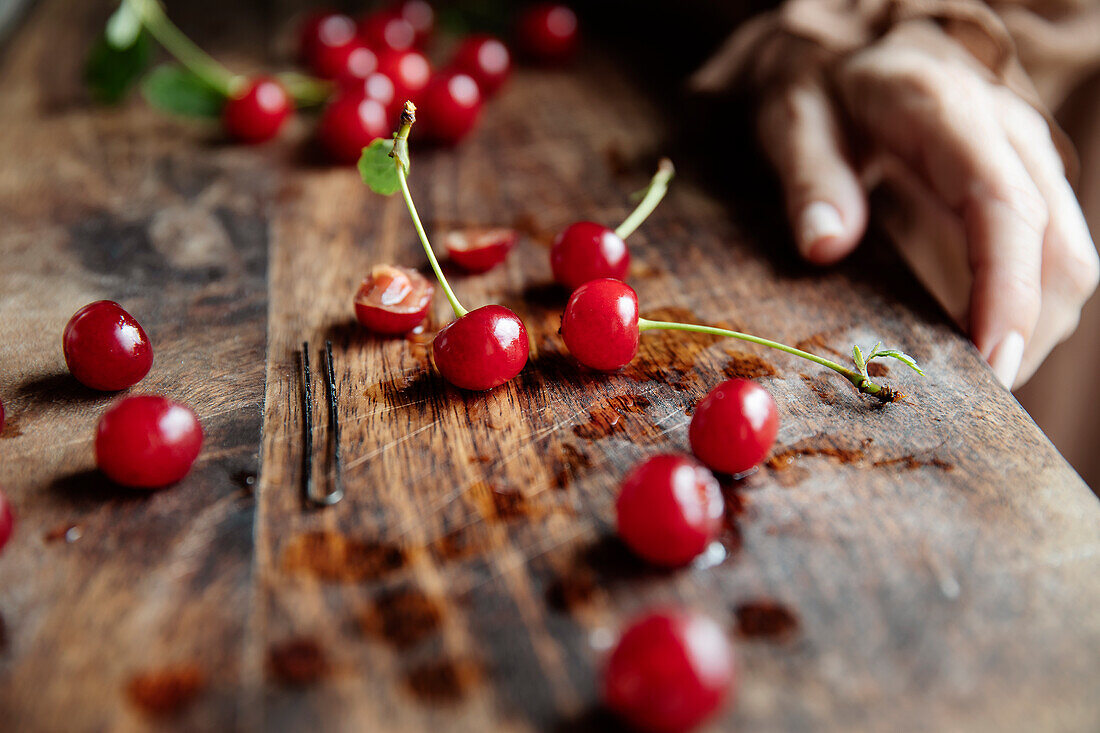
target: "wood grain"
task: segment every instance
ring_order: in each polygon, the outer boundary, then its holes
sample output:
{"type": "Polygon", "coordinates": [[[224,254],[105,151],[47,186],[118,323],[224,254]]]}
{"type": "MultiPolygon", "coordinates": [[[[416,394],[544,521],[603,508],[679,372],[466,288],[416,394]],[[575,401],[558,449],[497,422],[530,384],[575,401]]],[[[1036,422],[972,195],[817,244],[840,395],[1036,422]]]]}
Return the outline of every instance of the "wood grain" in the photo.
{"type": "MultiPolygon", "coordinates": [[[[617,223],[671,137],[668,118],[614,62],[595,54],[574,74],[522,70],[493,104],[474,137],[456,151],[425,151],[413,137],[413,193],[433,235],[462,223],[521,224],[526,236],[505,266],[483,276],[454,275],[455,290],[468,307],[498,301],[518,311],[532,336],[532,362],[515,381],[486,394],[449,388],[432,369],[426,339],[378,339],[355,327],[350,297],[372,263],[424,264],[401,201],[371,195],[351,170],[323,168],[298,151],[306,123],[277,145],[255,150],[216,145],[214,132],[130,106],[115,112],[89,109],[52,81],[47,104],[37,70],[49,52],[41,32],[63,4],[46,3],[3,59],[0,94],[19,102],[0,111],[0,248],[6,263],[0,278],[0,394],[15,418],[0,439],[0,481],[20,512],[19,532],[0,560],[0,606],[7,644],[0,648],[0,716],[15,729],[469,730],[604,730],[610,723],[595,707],[602,650],[627,618],[652,604],[680,602],[706,611],[729,627],[742,663],[739,701],[714,727],[773,730],[1096,730],[1100,711],[1092,689],[1100,671],[1100,509],[1095,498],[886,249],[870,241],[859,260],[822,273],[795,266],[766,188],[729,193],[701,181],[699,161],[686,158],[668,200],[631,239],[642,312],[730,325],[828,353],[881,340],[915,355],[929,375],[923,380],[892,365],[886,377],[910,397],[886,408],[869,403],[821,369],[785,356],[709,338],[647,333],[637,360],[619,375],[590,374],[570,360],[557,333],[563,296],[550,286],[544,237],[577,218],[617,223]],[[690,408],[714,383],[744,373],[759,379],[779,402],[782,429],[770,462],[749,478],[726,485],[728,528],[706,566],[659,573],[634,560],[612,535],[617,481],[636,461],[661,450],[684,451],[690,408]],[[65,320],[82,302],[118,298],[147,325],[158,359],[140,391],[162,391],[196,405],[209,436],[198,469],[179,486],[148,496],[117,492],[91,472],[90,435],[106,397],[83,393],[66,377],[57,342],[65,320]],[[333,509],[302,508],[298,349],[308,339],[317,354],[326,338],[334,342],[348,497],[333,509]],[[75,543],[43,538],[71,522],[83,533],[75,543]],[[253,497],[241,484],[260,463],[253,497]]],[[[227,55],[261,42],[202,36],[227,55]]],[[[77,14],[63,25],[75,40],[95,24],[77,14]]],[[[435,326],[449,319],[443,299],[433,305],[435,326]]],[[[315,416],[317,445],[327,437],[321,409],[315,416]]]]}

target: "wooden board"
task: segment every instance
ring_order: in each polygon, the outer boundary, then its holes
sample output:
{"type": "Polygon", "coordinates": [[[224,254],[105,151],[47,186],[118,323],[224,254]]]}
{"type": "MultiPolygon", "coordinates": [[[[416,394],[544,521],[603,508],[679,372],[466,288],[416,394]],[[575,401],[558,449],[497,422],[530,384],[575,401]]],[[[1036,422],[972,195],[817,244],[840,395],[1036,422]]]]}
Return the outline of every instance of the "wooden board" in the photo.
{"type": "MultiPolygon", "coordinates": [[[[412,189],[432,233],[460,223],[521,223],[526,235],[504,268],[453,282],[466,305],[500,302],[518,311],[532,335],[532,362],[518,379],[487,394],[449,388],[432,370],[424,340],[377,339],[354,326],[350,295],[373,262],[424,263],[402,203],[369,194],[351,170],[323,168],[298,151],[306,124],[275,145],[252,150],[221,144],[212,129],[160,118],[137,102],[117,112],[89,109],[75,87],[76,58],[55,60],[46,27],[79,48],[103,14],[100,7],[60,17],[58,1],[39,7],[2,59],[0,124],[0,314],[0,395],[13,417],[0,438],[0,481],[20,512],[18,533],[0,560],[0,716],[5,729],[526,730],[604,729],[609,722],[596,709],[596,681],[603,650],[627,617],[653,604],[682,603],[707,611],[731,630],[741,662],[740,699],[717,726],[773,730],[1096,730],[1100,715],[1093,690],[1100,671],[1100,511],[1096,499],[885,248],[872,244],[858,260],[821,274],[791,264],[780,221],[767,218],[766,189],[723,199],[685,158],[671,195],[631,241],[642,311],[732,325],[827,353],[881,340],[912,353],[928,370],[926,380],[891,366],[887,377],[910,396],[903,404],[876,407],[812,364],[725,341],[647,333],[637,361],[620,375],[596,376],[571,363],[556,332],[563,297],[549,285],[545,237],[578,217],[616,223],[667,144],[668,118],[613,63],[595,54],[575,74],[523,71],[495,102],[472,140],[451,153],[413,147],[412,189]],[[729,527],[707,566],[657,573],[632,558],[612,537],[616,483],[635,461],[662,450],[685,450],[690,406],[726,375],[757,377],[779,403],[782,425],[774,455],[756,475],[726,486],[729,527]],[[158,352],[153,372],[136,390],[163,392],[195,405],[209,437],[197,469],[177,487],[148,496],[115,490],[92,472],[91,435],[108,397],[86,393],[66,376],[58,342],[66,318],[87,300],[117,298],[147,326],[158,352]],[[306,339],[318,350],[326,338],[334,343],[348,498],[330,510],[305,510],[300,495],[302,428],[296,353],[306,339]]],[[[231,59],[260,43],[201,34],[197,37],[231,59]]],[[[325,412],[318,409],[316,439],[323,444],[325,412]]],[[[433,323],[448,320],[440,300],[433,323]]]]}

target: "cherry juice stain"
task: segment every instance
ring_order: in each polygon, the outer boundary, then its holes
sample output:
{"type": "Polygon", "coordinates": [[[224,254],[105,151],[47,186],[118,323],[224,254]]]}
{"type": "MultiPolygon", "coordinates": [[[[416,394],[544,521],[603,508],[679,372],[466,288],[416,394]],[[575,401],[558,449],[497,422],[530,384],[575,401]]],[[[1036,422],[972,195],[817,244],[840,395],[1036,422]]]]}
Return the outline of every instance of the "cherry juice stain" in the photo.
{"type": "Polygon", "coordinates": [[[729,360],[723,368],[723,373],[727,379],[752,379],[777,376],[777,372],[773,365],[755,354],[734,350],[726,350],[726,354],[729,360]]]}
{"type": "Polygon", "coordinates": [[[566,489],[572,482],[586,471],[592,464],[590,457],[575,446],[570,444],[562,444],[559,449],[551,453],[551,469],[553,473],[553,485],[558,489],[566,489]]]}
{"type": "Polygon", "coordinates": [[[832,380],[826,375],[819,375],[812,377],[805,374],[800,374],[800,377],[807,386],[819,400],[828,405],[835,405],[839,403],[841,396],[832,380]]]}
{"type": "Polygon", "coordinates": [[[597,440],[625,430],[624,419],[633,414],[644,413],[644,409],[650,404],[649,399],[639,395],[627,395],[613,397],[589,411],[589,418],[587,422],[574,426],[573,431],[576,436],[588,440],[597,440]]]}
{"type": "Polygon", "coordinates": [[[890,370],[888,366],[880,362],[876,362],[872,361],[866,365],[868,375],[871,377],[881,378],[889,376],[890,370]]]}
{"type": "Polygon", "coordinates": [[[145,671],[136,675],[130,679],[126,687],[126,694],[130,701],[145,714],[156,717],[170,716],[179,713],[197,699],[206,687],[206,679],[201,669],[195,664],[187,663],[145,671]]]}
{"type": "Polygon", "coordinates": [[[267,665],[270,678],[283,685],[291,687],[304,687],[312,685],[324,678],[331,671],[325,651],[315,639],[308,637],[295,637],[268,648],[267,665]]]}
{"type": "Polygon", "coordinates": [[[310,575],[326,581],[351,583],[382,578],[404,567],[407,560],[406,551],[398,545],[382,542],[370,542],[354,539],[334,531],[315,531],[296,536],[287,543],[282,554],[282,569],[288,573],[310,575]]]}
{"type": "Polygon", "coordinates": [[[68,544],[78,541],[83,535],[83,531],[80,525],[76,523],[63,523],[47,531],[43,536],[44,541],[48,543],[54,543],[63,541],[68,544]]]}
{"type": "Polygon", "coordinates": [[[797,616],[785,606],[773,600],[762,599],[741,604],[735,610],[738,634],[743,638],[758,639],[777,642],[786,641],[793,637],[798,631],[799,623],[797,616]]]}
{"type": "Polygon", "coordinates": [[[425,594],[423,590],[413,586],[407,586],[387,591],[378,597],[358,615],[357,621],[360,629],[364,634],[381,639],[400,649],[407,649],[437,633],[443,620],[443,611],[440,603],[425,594]]]}
{"type": "Polygon", "coordinates": [[[438,704],[456,703],[465,697],[472,688],[480,681],[481,675],[479,666],[469,659],[438,659],[412,668],[407,674],[405,680],[406,687],[414,696],[423,701],[438,704]]]}
{"type": "Polygon", "coordinates": [[[898,458],[884,459],[875,461],[872,466],[878,468],[898,468],[904,470],[916,470],[920,468],[927,467],[935,468],[946,471],[953,471],[954,465],[944,460],[937,457],[922,458],[912,455],[907,455],[898,458]]]}
{"type": "Polygon", "coordinates": [[[783,470],[792,466],[795,458],[804,457],[824,457],[842,464],[849,464],[862,460],[865,455],[865,448],[872,441],[868,439],[864,441],[859,448],[848,448],[836,445],[823,436],[818,436],[813,438],[805,439],[774,453],[766,460],[765,465],[769,468],[775,470],[783,470]]]}

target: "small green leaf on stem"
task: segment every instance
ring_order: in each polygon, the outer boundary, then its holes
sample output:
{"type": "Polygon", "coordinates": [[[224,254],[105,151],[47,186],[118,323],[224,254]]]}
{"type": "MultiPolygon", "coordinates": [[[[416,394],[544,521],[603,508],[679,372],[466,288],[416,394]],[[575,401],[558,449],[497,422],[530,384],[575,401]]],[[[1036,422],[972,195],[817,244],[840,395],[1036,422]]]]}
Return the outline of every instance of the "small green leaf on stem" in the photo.
{"type": "Polygon", "coordinates": [[[853,360],[858,372],[864,376],[868,376],[867,373],[866,361],[858,345],[853,345],[853,360]]]}
{"type": "Polygon", "coordinates": [[[225,103],[225,97],[217,90],[190,71],[177,64],[164,64],[155,68],[142,82],[142,94],[150,105],[166,112],[183,116],[215,118],[220,115],[225,103]]]}
{"type": "Polygon", "coordinates": [[[123,51],[133,46],[137,41],[142,29],[142,19],[129,0],[123,0],[108,19],[105,30],[105,39],[110,47],[119,51],[123,51]]]}
{"type": "Polygon", "coordinates": [[[151,53],[151,42],[147,32],[140,31],[132,44],[122,49],[114,48],[104,34],[99,37],[90,52],[85,67],[84,79],[93,98],[100,103],[113,104],[120,102],[145,71],[149,64],[151,53]]]}
{"type": "MultiPolygon", "coordinates": [[[[363,181],[376,193],[388,196],[398,192],[401,187],[397,171],[397,167],[400,163],[391,156],[394,150],[394,139],[387,140],[379,138],[363,149],[358,165],[358,169],[363,181]]],[[[407,167],[408,163],[407,148],[405,148],[403,164],[407,167]]],[[[401,155],[400,149],[397,155],[401,155]]]]}
{"type": "Polygon", "coordinates": [[[873,357],[883,357],[895,359],[906,365],[922,376],[925,375],[923,371],[912,357],[900,351],[892,349],[881,349],[874,352],[873,357]]]}

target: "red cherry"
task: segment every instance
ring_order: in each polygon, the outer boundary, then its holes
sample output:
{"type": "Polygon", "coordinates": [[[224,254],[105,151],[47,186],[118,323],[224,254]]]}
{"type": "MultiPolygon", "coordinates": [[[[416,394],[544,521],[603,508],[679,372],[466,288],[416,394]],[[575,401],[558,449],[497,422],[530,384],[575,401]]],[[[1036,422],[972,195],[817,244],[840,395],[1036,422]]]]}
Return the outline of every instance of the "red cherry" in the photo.
{"type": "Polygon", "coordinates": [[[720,531],[724,505],[718,482],[709,470],[688,457],[668,454],[654,456],[634,468],[625,478],[616,505],[618,535],[639,556],[655,564],[673,567],[686,564],[706,549],[720,531]]]}
{"type": "Polygon", "coordinates": [[[286,92],[278,82],[272,79],[260,77],[251,80],[243,91],[226,101],[222,115],[223,126],[229,135],[236,140],[247,143],[258,143],[266,141],[275,136],[292,112],[291,102],[286,92]]]}
{"type": "Polygon", "coordinates": [[[703,615],[682,610],[668,610],[651,613],[634,622],[623,634],[610,656],[603,677],[603,694],[607,707],[638,730],[668,733],[687,731],[697,726],[717,711],[729,693],[737,675],[733,650],[724,632],[714,621],[703,615]]]}
{"type": "Polygon", "coordinates": [[[629,270],[630,253],[625,242],[613,230],[592,222],[578,222],[571,225],[558,235],[553,242],[550,255],[551,266],[555,281],[573,290],[589,280],[600,278],[625,279],[629,270]]]}
{"type": "Polygon", "coordinates": [[[528,334],[524,325],[515,313],[501,305],[487,305],[469,312],[446,326],[437,334],[433,342],[433,354],[436,367],[447,381],[460,388],[477,391],[488,390],[507,382],[518,374],[527,362],[529,350],[528,334]]]}
{"type": "Polygon", "coordinates": [[[384,74],[376,72],[359,79],[346,79],[343,88],[343,92],[350,95],[360,95],[377,101],[390,112],[395,109],[396,99],[395,90],[392,80],[384,74]]]}
{"type": "Polygon", "coordinates": [[[334,76],[341,88],[357,88],[368,78],[377,73],[378,61],[377,55],[363,44],[361,40],[356,39],[357,46],[350,51],[334,76]]]}
{"type": "Polygon", "coordinates": [[[562,318],[561,333],[569,352],[584,365],[602,371],[614,371],[629,363],[637,351],[640,336],[637,295],[631,287],[618,280],[608,278],[591,281],[576,289],[569,298],[562,318]]]}
{"type": "Polygon", "coordinates": [[[434,292],[434,286],[418,272],[407,268],[388,265],[379,265],[371,269],[370,275],[364,279],[355,297],[355,309],[357,318],[361,324],[373,332],[389,335],[404,334],[414,329],[423,322],[428,312],[434,292]]]}
{"type": "Polygon", "coordinates": [[[776,404],[770,394],[757,383],[742,378],[722,382],[697,404],[689,428],[689,438],[693,452],[697,458],[714,471],[732,474],[744,473],[762,461],[774,443],[778,429],[778,416],[776,404]]]}
{"type": "Polygon", "coordinates": [[[160,396],[140,395],[125,398],[104,413],[99,422],[95,440],[97,466],[111,480],[123,486],[151,489],[158,488],[177,482],[188,473],[201,448],[203,437],[202,429],[194,413],[189,407],[160,396]]]}
{"type": "Polygon", "coordinates": [[[334,161],[341,163],[355,163],[359,158],[363,148],[377,138],[386,137],[390,134],[389,111],[379,100],[367,97],[363,92],[342,92],[326,107],[318,124],[317,134],[319,141],[334,161]]]}
{"type": "Polygon", "coordinates": [[[389,77],[394,84],[397,107],[402,107],[405,101],[419,102],[420,96],[431,80],[431,67],[426,57],[417,51],[410,51],[381,53],[379,57],[379,71],[389,77]]]}
{"type": "Polygon", "coordinates": [[[406,0],[397,4],[397,12],[413,27],[416,34],[415,42],[417,46],[422,46],[427,42],[434,28],[434,11],[431,5],[424,0],[406,0]]]}
{"type": "Polygon", "coordinates": [[[521,47],[526,54],[536,61],[548,64],[559,64],[568,61],[573,55],[577,46],[578,32],[578,24],[576,15],[571,9],[563,5],[547,3],[532,7],[523,13],[519,22],[518,31],[521,47]]]}
{"type": "Polygon", "coordinates": [[[479,228],[474,227],[461,230],[449,231],[444,240],[450,259],[461,268],[472,273],[482,273],[490,270],[503,261],[518,241],[518,234],[514,229],[498,228],[479,228]]]}
{"type": "Polygon", "coordinates": [[[426,136],[434,142],[450,145],[456,144],[470,132],[475,125],[481,109],[481,95],[476,81],[467,74],[452,70],[442,72],[434,76],[422,94],[419,103],[418,119],[422,119],[426,136]]]}
{"type": "Polygon", "coordinates": [[[75,378],[89,388],[104,391],[114,391],[127,388],[139,382],[149,371],[153,362],[153,350],[149,340],[139,323],[117,303],[105,300],[92,303],[78,310],[67,324],[63,334],[63,351],[68,368],[75,378]]]}
{"type": "Polygon", "coordinates": [[[300,59],[318,76],[328,79],[337,78],[346,69],[348,57],[357,49],[365,48],[366,44],[358,37],[355,22],[349,17],[342,14],[329,12],[311,16],[301,28],[299,53],[300,59]]]}
{"type": "Polygon", "coordinates": [[[398,13],[391,10],[383,10],[371,13],[362,18],[359,24],[359,35],[370,47],[380,53],[390,51],[405,51],[411,49],[416,41],[417,35],[416,31],[412,24],[398,13]]]}
{"type": "Polygon", "coordinates": [[[10,503],[0,491],[0,550],[1,552],[13,534],[15,522],[15,518],[13,510],[10,503]]]}
{"type": "Polygon", "coordinates": [[[511,69],[511,60],[509,51],[502,41],[488,35],[471,35],[464,39],[455,54],[451,64],[454,69],[466,73],[475,80],[486,97],[493,95],[507,79],[511,69]]]}

